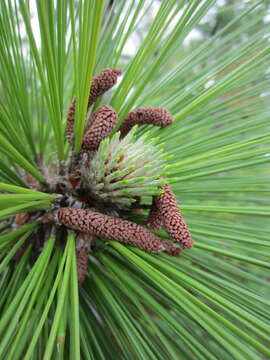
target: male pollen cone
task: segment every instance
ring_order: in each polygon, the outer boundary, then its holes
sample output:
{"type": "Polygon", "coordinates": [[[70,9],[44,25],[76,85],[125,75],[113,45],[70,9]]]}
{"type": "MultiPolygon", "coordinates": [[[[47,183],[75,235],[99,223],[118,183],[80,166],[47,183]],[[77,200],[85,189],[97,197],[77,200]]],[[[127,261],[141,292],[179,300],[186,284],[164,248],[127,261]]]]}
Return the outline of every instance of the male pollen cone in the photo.
{"type": "Polygon", "coordinates": [[[172,256],[176,256],[180,253],[181,249],[175,246],[171,243],[165,241],[138,225],[132,222],[113,217],[89,210],[71,208],[65,207],[67,208],[60,208],[58,212],[58,221],[67,227],[75,230],[85,232],[95,236],[101,237],[114,240],[137,247],[147,252],[151,253],[164,252],[172,256]]]}
{"type": "Polygon", "coordinates": [[[122,73],[121,69],[115,68],[110,68],[103,70],[100,74],[96,75],[92,80],[88,102],[88,107],[89,107],[96,101],[98,97],[102,95],[112,87],[116,84],[118,76],[120,76],[122,73]]]}
{"type": "MultiPolygon", "coordinates": [[[[26,223],[29,218],[30,218],[30,214],[27,212],[22,212],[24,213],[20,213],[15,216],[15,224],[16,228],[18,228],[26,223]]],[[[27,239],[19,248],[16,252],[13,257],[14,260],[18,260],[21,258],[25,251],[27,246],[27,239]]]]}
{"type": "Polygon", "coordinates": [[[151,208],[147,219],[147,226],[152,229],[156,231],[160,230],[160,229],[162,225],[162,217],[157,206],[155,202],[155,197],[153,197],[151,208]]]}
{"type": "Polygon", "coordinates": [[[78,280],[79,284],[82,284],[86,278],[88,266],[89,254],[91,246],[91,242],[93,241],[93,236],[90,235],[85,233],[80,233],[77,238],[76,241],[76,258],[77,268],[78,280]]]}
{"type": "Polygon", "coordinates": [[[69,107],[67,116],[66,129],[66,137],[69,143],[71,143],[74,135],[74,125],[75,115],[76,103],[76,99],[73,99],[69,107]]]}
{"type": "Polygon", "coordinates": [[[174,242],[181,243],[184,248],[189,248],[193,246],[193,240],[189,232],[187,225],[184,220],[180,213],[176,199],[168,184],[158,187],[164,191],[162,194],[155,196],[155,202],[158,209],[162,217],[164,227],[174,242]]]}
{"type": "Polygon", "coordinates": [[[97,150],[101,141],[107,137],[113,130],[118,116],[116,112],[112,107],[107,105],[104,105],[97,108],[95,112],[93,113],[91,121],[89,126],[84,136],[82,146],[83,151],[93,150],[97,150]]]}
{"type": "Polygon", "coordinates": [[[128,113],[120,128],[121,136],[122,137],[126,136],[127,134],[134,125],[140,125],[149,124],[157,126],[161,128],[172,124],[172,117],[169,111],[165,109],[161,108],[154,108],[148,107],[150,108],[139,108],[135,109],[128,113]]]}
{"type": "MultiPolygon", "coordinates": [[[[88,101],[88,108],[96,101],[98,97],[102,95],[108,90],[115,85],[117,81],[117,77],[121,75],[122,73],[121,69],[115,68],[109,68],[104,70],[99,74],[95,76],[92,80],[91,85],[88,101]]],[[[71,144],[74,134],[74,125],[76,105],[76,99],[73,99],[69,107],[67,116],[66,131],[66,135],[67,139],[71,144]]]]}
{"type": "Polygon", "coordinates": [[[76,257],[77,265],[78,281],[81,285],[84,281],[87,273],[88,263],[88,256],[89,250],[85,247],[81,247],[76,249],[76,257]]]}

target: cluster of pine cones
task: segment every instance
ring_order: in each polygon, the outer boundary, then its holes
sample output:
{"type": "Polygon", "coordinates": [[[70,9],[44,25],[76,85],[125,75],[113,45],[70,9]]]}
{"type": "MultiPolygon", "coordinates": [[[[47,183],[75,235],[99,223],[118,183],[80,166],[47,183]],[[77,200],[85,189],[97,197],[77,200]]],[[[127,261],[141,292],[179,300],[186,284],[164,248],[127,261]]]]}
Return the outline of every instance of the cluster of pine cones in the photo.
{"type": "MultiPolygon", "coordinates": [[[[117,241],[137,247],[147,252],[153,253],[164,252],[173,256],[178,255],[182,249],[192,247],[193,241],[188,230],[187,226],[180,213],[176,198],[167,183],[157,187],[161,191],[152,197],[152,205],[147,220],[148,229],[159,230],[163,225],[173,242],[169,242],[162,239],[143,227],[133,222],[114,216],[107,215],[95,209],[95,204],[89,208],[61,207],[56,214],[57,222],[77,232],[77,258],[79,282],[83,282],[87,272],[88,254],[93,236],[117,241]]],[[[85,130],[81,148],[81,156],[85,153],[93,153],[98,150],[100,143],[110,135],[114,129],[117,121],[117,113],[111,106],[103,105],[95,110],[85,130]]],[[[134,125],[152,124],[161,128],[172,124],[172,116],[167,110],[160,108],[139,108],[129,112],[120,127],[120,138],[124,138],[134,125]]],[[[122,74],[120,69],[109,68],[104,70],[92,79],[88,103],[88,107],[94,104],[97,99],[113,86],[117,81],[117,77],[122,74]]],[[[74,137],[74,123],[76,107],[76,98],[71,103],[68,112],[66,130],[66,136],[72,147],[74,137]]]]}
{"type": "MultiPolygon", "coordinates": [[[[121,125],[118,133],[109,138],[115,128],[118,116],[116,111],[110,106],[102,105],[94,111],[84,133],[81,149],[78,155],[73,152],[75,110],[77,99],[73,99],[68,110],[66,129],[66,137],[72,149],[68,170],[64,176],[67,187],[63,190],[58,183],[50,192],[59,193],[69,201],[61,201],[51,215],[50,211],[42,215],[40,229],[43,234],[49,235],[55,224],[61,225],[60,230],[71,229],[75,231],[76,237],[76,249],[78,276],[79,283],[83,282],[87,274],[89,253],[91,249],[92,242],[95,237],[113,240],[136,247],[150,253],[164,252],[172,256],[177,256],[182,249],[193,247],[193,242],[187,226],[181,215],[176,199],[169,185],[162,176],[162,167],[166,161],[162,154],[148,140],[144,143],[145,136],[138,137],[138,142],[132,142],[134,127],[147,124],[157,126],[161,128],[172,124],[172,116],[167,110],[160,108],[138,108],[128,113],[121,125]],[[123,218],[121,210],[122,205],[131,216],[134,209],[132,201],[136,202],[140,211],[148,207],[141,203],[141,196],[146,194],[152,196],[152,202],[146,222],[148,228],[157,231],[163,226],[172,241],[165,241],[144,227],[123,218]],[[97,180],[95,186],[100,189],[99,196],[95,198],[95,193],[91,187],[91,182],[84,181],[88,176],[92,181],[97,180]],[[110,155],[105,153],[108,148],[113,148],[113,153],[118,154],[119,158],[108,160],[110,155]],[[95,171],[103,176],[102,180],[95,175],[95,171]],[[106,187],[102,188],[106,179],[110,179],[106,187]],[[104,146],[104,140],[112,147],[104,146]],[[105,152],[99,152],[102,146],[105,152]],[[74,169],[74,157],[76,160],[74,169]],[[121,170],[120,165],[124,166],[121,170]]],[[[118,76],[122,74],[120,69],[109,68],[104,70],[92,79],[88,101],[88,108],[94,104],[98,98],[116,84],[118,76]]],[[[36,217],[34,213],[23,213],[16,216],[14,226],[16,228],[36,217]]],[[[18,251],[14,259],[20,258],[27,247],[26,242],[18,251]]]]}

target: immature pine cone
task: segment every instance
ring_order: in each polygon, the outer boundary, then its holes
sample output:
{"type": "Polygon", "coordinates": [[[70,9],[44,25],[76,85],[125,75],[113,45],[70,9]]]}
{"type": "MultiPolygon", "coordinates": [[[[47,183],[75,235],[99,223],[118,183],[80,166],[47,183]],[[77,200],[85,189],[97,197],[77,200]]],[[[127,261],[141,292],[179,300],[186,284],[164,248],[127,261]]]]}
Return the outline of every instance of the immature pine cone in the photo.
{"type": "Polygon", "coordinates": [[[180,253],[180,249],[172,244],[161,239],[142,227],[132,222],[113,217],[89,210],[85,210],[72,208],[60,208],[58,212],[58,221],[67,227],[76,230],[88,233],[92,235],[114,240],[137,247],[147,252],[154,253],[161,252],[163,251],[169,255],[176,256],[180,253]]]}
{"type": "Polygon", "coordinates": [[[193,241],[190,234],[187,226],[185,222],[180,213],[176,199],[168,184],[166,184],[159,187],[165,192],[161,194],[156,196],[155,197],[155,202],[158,209],[162,217],[162,220],[165,228],[168,233],[173,240],[174,241],[181,244],[184,248],[189,248],[193,246],[193,241]]]}
{"type": "Polygon", "coordinates": [[[118,116],[116,112],[112,107],[107,105],[104,105],[97,108],[95,112],[93,113],[91,121],[89,126],[85,134],[83,139],[82,150],[87,151],[91,150],[93,151],[98,149],[100,142],[108,136],[112,131],[115,125],[118,116]]]}
{"type": "Polygon", "coordinates": [[[134,125],[140,125],[149,124],[157,126],[161,128],[172,124],[172,117],[169,111],[162,108],[154,108],[148,107],[150,108],[139,108],[135,109],[128,113],[120,128],[121,136],[122,137],[126,136],[127,134],[134,125]]]}

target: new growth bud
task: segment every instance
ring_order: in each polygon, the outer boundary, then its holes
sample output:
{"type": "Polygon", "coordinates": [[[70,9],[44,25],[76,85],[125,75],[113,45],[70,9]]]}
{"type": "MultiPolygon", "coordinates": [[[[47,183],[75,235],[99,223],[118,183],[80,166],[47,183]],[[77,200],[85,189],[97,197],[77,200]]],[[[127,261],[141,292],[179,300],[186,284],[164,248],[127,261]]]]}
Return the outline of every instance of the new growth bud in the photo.
{"type": "Polygon", "coordinates": [[[135,128],[123,139],[119,139],[119,133],[114,134],[111,139],[106,138],[101,142],[97,151],[89,164],[81,166],[81,180],[85,189],[90,189],[92,197],[103,202],[110,202],[119,207],[125,207],[130,205],[136,197],[158,195],[163,191],[157,188],[165,182],[161,177],[166,168],[166,156],[162,148],[157,145],[155,139],[148,138],[148,133],[138,138],[135,135],[135,128]]]}

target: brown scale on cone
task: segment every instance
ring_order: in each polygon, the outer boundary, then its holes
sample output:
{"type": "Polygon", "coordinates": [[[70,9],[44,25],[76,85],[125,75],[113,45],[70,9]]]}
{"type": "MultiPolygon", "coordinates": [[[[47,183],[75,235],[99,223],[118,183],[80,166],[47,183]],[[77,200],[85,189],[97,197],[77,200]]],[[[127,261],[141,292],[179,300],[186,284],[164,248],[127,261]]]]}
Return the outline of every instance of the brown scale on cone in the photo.
{"type": "Polygon", "coordinates": [[[181,252],[180,248],[176,247],[172,244],[163,240],[135,223],[106,215],[94,211],[71,208],[60,208],[58,212],[58,221],[67,227],[78,231],[85,232],[91,235],[114,240],[137,247],[147,252],[152,253],[164,252],[172,256],[176,256],[181,252]]]}
{"type": "Polygon", "coordinates": [[[88,266],[88,255],[89,253],[87,248],[83,247],[76,249],[76,256],[77,266],[78,280],[79,284],[82,284],[86,278],[88,266]]]}
{"type": "Polygon", "coordinates": [[[165,109],[161,108],[154,108],[148,107],[150,108],[141,108],[135,109],[128,113],[120,128],[121,136],[122,137],[126,136],[127,134],[134,125],[142,125],[149,124],[157,126],[161,128],[172,124],[172,117],[169,111],[165,109]]]}
{"type": "Polygon", "coordinates": [[[30,214],[27,212],[22,212],[24,213],[20,213],[15,216],[15,221],[16,227],[19,227],[26,223],[29,218],[30,218],[30,214]]]}
{"type": "MultiPolygon", "coordinates": [[[[26,212],[22,212],[24,213],[20,213],[15,216],[15,227],[18,228],[25,224],[30,217],[30,214],[26,212]]],[[[14,260],[17,261],[22,257],[25,251],[27,246],[25,241],[16,252],[13,257],[14,260]]]]}
{"type": "Polygon", "coordinates": [[[162,225],[162,217],[157,206],[155,202],[155,198],[153,197],[151,208],[147,219],[147,226],[152,229],[156,231],[159,231],[162,225]]]}
{"type": "Polygon", "coordinates": [[[165,193],[155,196],[155,202],[156,206],[162,217],[163,224],[166,230],[174,242],[181,243],[183,248],[189,248],[193,246],[193,241],[189,232],[187,225],[184,220],[180,213],[176,199],[168,184],[166,184],[160,187],[165,193]]]}
{"type": "Polygon", "coordinates": [[[76,99],[73,99],[69,107],[67,116],[66,127],[66,137],[69,143],[72,143],[74,132],[74,125],[75,115],[76,103],[76,99]]]}
{"type": "MultiPolygon", "coordinates": [[[[96,101],[98,97],[102,95],[112,87],[116,84],[118,76],[120,76],[122,73],[121,69],[113,68],[109,68],[104,70],[99,74],[92,79],[89,96],[88,101],[88,108],[96,101]]],[[[74,132],[74,125],[76,105],[76,99],[73,99],[69,107],[67,116],[66,129],[66,137],[69,143],[72,143],[74,132]]]]}
{"type": "Polygon", "coordinates": [[[100,142],[104,139],[111,133],[114,128],[117,118],[117,113],[112,107],[107,105],[104,105],[97,108],[93,114],[91,122],[89,127],[84,136],[82,146],[82,151],[93,151],[98,149],[100,142]]]}

